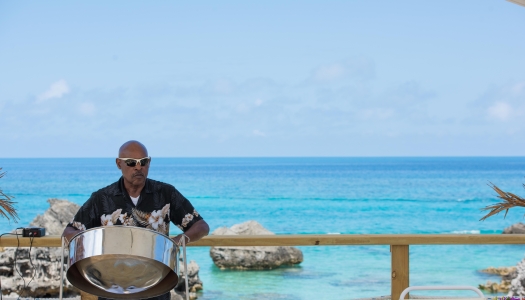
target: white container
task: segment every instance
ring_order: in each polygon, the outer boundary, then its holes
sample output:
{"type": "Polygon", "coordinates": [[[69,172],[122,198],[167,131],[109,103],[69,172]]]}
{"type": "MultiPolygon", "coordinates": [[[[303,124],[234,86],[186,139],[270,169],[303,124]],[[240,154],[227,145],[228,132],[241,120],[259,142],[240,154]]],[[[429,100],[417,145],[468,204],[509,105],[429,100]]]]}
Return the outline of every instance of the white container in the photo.
{"type": "Polygon", "coordinates": [[[461,297],[453,298],[455,297],[437,298],[425,298],[425,300],[482,300],[486,300],[484,294],[478,289],[474,287],[468,286],[413,286],[407,288],[402,292],[400,296],[400,300],[404,300],[405,296],[410,292],[415,291],[426,290],[470,290],[476,293],[479,297],[471,297],[467,298],[465,297],[461,297]]]}

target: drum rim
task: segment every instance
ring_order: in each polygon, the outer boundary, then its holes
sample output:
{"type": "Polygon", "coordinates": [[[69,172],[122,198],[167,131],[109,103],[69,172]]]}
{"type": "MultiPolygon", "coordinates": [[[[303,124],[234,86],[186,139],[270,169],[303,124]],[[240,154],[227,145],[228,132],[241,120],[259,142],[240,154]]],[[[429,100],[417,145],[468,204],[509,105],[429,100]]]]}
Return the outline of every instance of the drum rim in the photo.
{"type": "Polygon", "coordinates": [[[138,229],[151,232],[162,236],[172,241],[174,245],[178,248],[178,245],[171,239],[169,235],[164,234],[155,230],[146,228],[144,227],[133,226],[123,225],[111,225],[107,226],[103,226],[95,227],[89,229],[83,230],[77,233],[68,241],[68,245],[78,236],[90,231],[99,230],[101,229],[104,230],[112,228],[123,228],[138,229]]]}

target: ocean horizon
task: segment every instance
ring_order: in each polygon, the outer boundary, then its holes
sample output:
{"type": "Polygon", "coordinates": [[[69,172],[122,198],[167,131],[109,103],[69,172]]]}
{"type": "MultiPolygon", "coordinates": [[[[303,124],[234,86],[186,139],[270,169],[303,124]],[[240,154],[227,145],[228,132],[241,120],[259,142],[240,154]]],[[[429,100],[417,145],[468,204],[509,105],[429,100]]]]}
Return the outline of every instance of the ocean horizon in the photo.
{"type": "MultiPolygon", "coordinates": [[[[153,157],[149,178],[173,184],[191,202],[210,225],[211,230],[253,220],[277,234],[499,234],[506,227],[523,220],[524,209],[511,209],[505,219],[501,214],[479,222],[486,213],[479,210],[498,201],[496,193],[490,188],[489,182],[518,195],[524,195],[525,157],[459,157],[214,157],[168,158],[153,157]]],[[[198,299],[308,299],[315,296],[325,299],[350,299],[390,295],[390,254],[388,246],[318,246],[312,247],[298,247],[304,253],[304,262],[298,266],[265,271],[221,271],[212,264],[208,247],[190,247],[187,256],[198,263],[204,288],[198,299]]],[[[88,199],[91,193],[119,179],[120,175],[113,158],[0,158],[0,166],[7,175],[0,180],[0,187],[7,195],[13,195],[20,218],[18,224],[0,219],[1,234],[26,225],[49,207],[47,199],[54,198],[65,199],[80,205],[88,199]]],[[[516,265],[525,255],[525,245],[468,245],[464,246],[410,246],[410,285],[478,285],[488,280],[499,281],[499,277],[480,273],[483,268],[516,265]]],[[[178,229],[172,225],[170,234],[178,234],[178,229]]]]}

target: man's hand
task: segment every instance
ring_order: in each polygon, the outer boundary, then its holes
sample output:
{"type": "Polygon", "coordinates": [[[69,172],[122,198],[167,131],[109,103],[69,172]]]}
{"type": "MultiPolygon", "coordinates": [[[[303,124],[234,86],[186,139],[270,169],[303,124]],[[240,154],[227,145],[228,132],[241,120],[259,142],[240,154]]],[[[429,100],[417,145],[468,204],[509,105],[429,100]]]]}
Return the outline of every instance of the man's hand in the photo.
{"type": "Polygon", "coordinates": [[[182,234],[180,234],[176,236],[172,239],[174,241],[176,245],[182,245],[182,240],[183,238],[186,245],[192,240],[190,238],[182,234]]]}
{"type": "Polygon", "coordinates": [[[182,244],[181,238],[185,238],[185,243],[187,244],[190,242],[194,242],[201,239],[203,237],[209,234],[209,227],[207,223],[203,220],[199,220],[188,229],[184,234],[180,234],[173,238],[173,240],[177,245],[182,244]],[[189,237],[189,242],[188,240],[189,237]]]}

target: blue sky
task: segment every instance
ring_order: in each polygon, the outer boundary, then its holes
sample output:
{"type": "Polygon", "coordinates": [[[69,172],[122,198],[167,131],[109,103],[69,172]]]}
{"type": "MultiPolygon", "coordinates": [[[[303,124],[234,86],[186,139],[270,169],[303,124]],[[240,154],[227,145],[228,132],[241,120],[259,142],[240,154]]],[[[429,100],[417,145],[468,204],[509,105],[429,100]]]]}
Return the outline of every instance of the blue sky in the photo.
{"type": "Polygon", "coordinates": [[[525,8],[506,1],[362,1],[110,1],[0,1],[0,157],[112,157],[123,142],[134,138],[146,144],[152,156],[176,157],[197,156],[476,156],[525,155],[525,8]]]}

